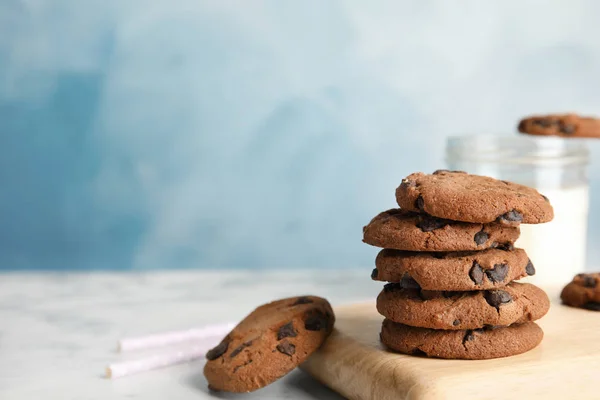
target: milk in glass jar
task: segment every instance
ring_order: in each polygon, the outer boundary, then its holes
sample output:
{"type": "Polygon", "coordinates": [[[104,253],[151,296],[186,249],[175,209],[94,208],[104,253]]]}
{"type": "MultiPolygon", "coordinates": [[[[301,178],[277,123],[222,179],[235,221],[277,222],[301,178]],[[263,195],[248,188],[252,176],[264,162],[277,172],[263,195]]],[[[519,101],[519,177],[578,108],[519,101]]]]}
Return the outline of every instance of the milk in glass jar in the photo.
{"type": "Polygon", "coordinates": [[[586,262],[587,225],[589,202],[589,191],[587,175],[588,149],[578,141],[552,137],[500,136],[474,136],[452,137],[447,140],[446,157],[448,168],[452,170],[460,170],[479,175],[484,175],[525,185],[535,188],[549,199],[554,209],[554,219],[548,223],[536,225],[521,225],[521,235],[514,246],[524,248],[536,268],[536,275],[522,280],[545,285],[562,285],[570,281],[575,274],[584,271],[586,262]]]}

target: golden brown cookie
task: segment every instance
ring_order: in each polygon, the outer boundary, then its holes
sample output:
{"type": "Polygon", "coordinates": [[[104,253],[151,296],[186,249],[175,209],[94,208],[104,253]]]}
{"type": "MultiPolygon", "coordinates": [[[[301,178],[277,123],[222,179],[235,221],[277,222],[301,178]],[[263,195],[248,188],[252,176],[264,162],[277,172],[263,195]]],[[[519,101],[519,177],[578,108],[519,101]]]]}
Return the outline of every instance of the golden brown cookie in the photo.
{"type": "Polygon", "coordinates": [[[232,392],[250,392],[268,385],[291,371],[322,345],[333,329],[335,318],[330,305],[325,299],[314,296],[302,296],[275,301],[259,307],[238,324],[220,343],[206,354],[207,362],[204,369],[204,374],[211,389],[232,392]]]}
{"type": "Polygon", "coordinates": [[[510,282],[535,273],[535,268],[523,249],[513,248],[501,249],[496,248],[479,251],[442,253],[412,252],[388,249],[383,249],[376,258],[376,266],[371,275],[372,279],[380,281],[404,283],[427,290],[456,291],[466,291],[491,289],[503,286],[510,282]]]}
{"type": "Polygon", "coordinates": [[[564,287],[561,293],[561,298],[564,304],[575,307],[583,308],[596,311],[600,311],[600,273],[583,273],[575,276],[572,281],[564,287]]]}
{"type": "Polygon", "coordinates": [[[449,331],[412,327],[385,319],[382,326],[381,339],[382,343],[391,349],[404,354],[450,359],[468,359],[473,360],[499,358],[520,354],[530,350],[537,346],[542,341],[543,332],[537,324],[530,322],[498,328],[493,327],[474,330],[455,330],[449,331]]]}
{"type": "Polygon", "coordinates": [[[542,317],[548,312],[550,304],[548,297],[544,291],[531,284],[513,282],[502,288],[484,291],[456,292],[429,291],[403,288],[400,284],[387,284],[377,298],[377,309],[380,314],[392,321],[416,327],[451,330],[477,329],[489,326],[506,326],[516,323],[522,323],[536,320],[542,317]]]}
{"type": "Polygon", "coordinates": [[[493,247],[509,247],[518,239],[520,232],[519,227],[506,226],[499,223],[479,224],[451,221],[399,209],[392,209],[381,213],[372,219],[368,225],[363,228],[363,242],[378,247],[411,251],[444,251],[481,250],[493,247]]]}
{"type": "Polygon", "coordinates": [[[518,125],[518,131],[522,133],[533,135],[572,137],[600,137],[600,119],[580,116],[576,114],[570,113],[568,114],[556,114],[532,116],[522,119],[518,125]]]}
{"type": "Polygon", "coordinates": [[[474,223],[490,223],[496,221],[502,224],[514,226],[520,223],[533,224],[548,222],[553,219],[553,209],[548,199],[533,188],[506,181],[499,180],[485,176],[473,175],[462,172],[439,170],[432,174],[414,173],[405,178],[396,191],[396,199],[401,208],[406,210],[423,212],[439,218],[474,223]]]}

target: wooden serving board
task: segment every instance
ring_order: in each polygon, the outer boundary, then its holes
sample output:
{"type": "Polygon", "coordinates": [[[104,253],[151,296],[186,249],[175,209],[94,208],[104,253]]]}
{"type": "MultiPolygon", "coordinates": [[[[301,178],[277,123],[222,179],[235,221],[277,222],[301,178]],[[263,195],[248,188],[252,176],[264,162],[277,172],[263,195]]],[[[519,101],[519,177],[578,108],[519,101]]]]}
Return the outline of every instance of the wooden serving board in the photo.
{"type": "Polygon", "coordinates": [[[548,314],[538,322],[545,332],[544,339],[538,347],[524,354],[500,359],[475,361],[432,359],[395,354],[385,350],[378,340],[382,318],[376,311],[374,302],[336,308],[336,328],[325,344],[302,365],[303,369],[322,382],[349,399],[372,400],[403,399],[556,399],[600,399],[600,313],[561,306],[557,290],[548,290],[552,304],[548,314]]]}

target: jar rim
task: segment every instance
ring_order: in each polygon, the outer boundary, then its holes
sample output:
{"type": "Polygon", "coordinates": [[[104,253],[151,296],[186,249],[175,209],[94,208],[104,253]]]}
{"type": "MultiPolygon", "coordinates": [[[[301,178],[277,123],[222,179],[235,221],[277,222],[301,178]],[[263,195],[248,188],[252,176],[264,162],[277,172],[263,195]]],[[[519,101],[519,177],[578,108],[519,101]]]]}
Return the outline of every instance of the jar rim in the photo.
{"type": "Polygon", "coordinates": [[[485,163],[519,164],[537,166],[561,166],[584,165],[589,164],[589,150],[585,142],[575,139],[566,139],[558,137],[549,137],[518,135],[502,135],[484,134],[477,135],[451,136],[447,138],[446,147],[446,160],[450,162],[461,161],[485,163]]]}

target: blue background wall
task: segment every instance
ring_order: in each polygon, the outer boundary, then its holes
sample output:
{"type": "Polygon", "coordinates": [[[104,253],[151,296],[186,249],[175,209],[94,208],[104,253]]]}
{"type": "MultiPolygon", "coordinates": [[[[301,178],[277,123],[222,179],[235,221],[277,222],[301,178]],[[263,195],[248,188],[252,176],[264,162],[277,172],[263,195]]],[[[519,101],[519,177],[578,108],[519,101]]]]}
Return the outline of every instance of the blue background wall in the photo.
{"type": "MultiPolygon", "coordinates": [[[[445,136],[460,133],[514,133],[515,122],[526,113],[565,111],[600,113],[600,2],[592,1],[256,1],[148,0],[28,1],[2,0],[0,8],[0,268],[58,268],[281,267],[335,267],[372,265],[376,250],[361,243],[361,228],[377,211],[394,206],[394,189],[404,175],[417,170],[431,171],[442,166],[445,136]]],[[[598,243],[600,211],[593,209],[590,243],[598,243]]],[[[592,167],[593,200],[599,197],[600,170],[592,167]]]]}

